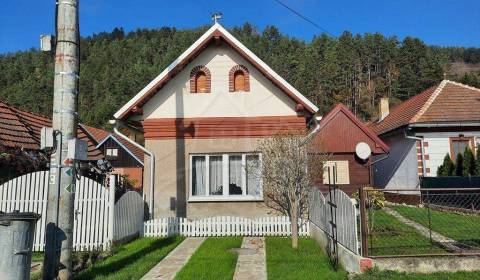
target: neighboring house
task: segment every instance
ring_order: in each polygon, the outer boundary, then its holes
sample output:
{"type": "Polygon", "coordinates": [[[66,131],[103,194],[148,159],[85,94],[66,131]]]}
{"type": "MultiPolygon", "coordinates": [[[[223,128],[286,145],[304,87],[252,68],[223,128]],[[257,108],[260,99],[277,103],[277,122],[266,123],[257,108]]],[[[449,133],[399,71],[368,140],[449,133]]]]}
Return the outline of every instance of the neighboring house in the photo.
{"type": "Polygon", "coordinates": [[[314,131],[310,142],[313,147],[320,152],[327,153],[329,159],[324,165],[323,181],[317,183],[323,191],[328,191],[328,183],[333,181],[334,176],[336,184],[341,190],[350,195],[361,187],[370,185],[371,181],[371,165],[373,156],[380,156],[384,157],[389,151],[388,146],[369,128],[358,119],[347,107],[342,104],[338,104],[328,113],[321,119],[318,127],[314,131]],[[362,142],[367,144],[370,149],[371,153],[368,159],[364,160],[360,158],[356,155],[356,146],[362,142]],[[333,173],[333,166],[337,167],[335,177],[333,173]]]}
{"type": "Polygon", "coordinates": [[[116,174],[127,175],[130,182],[137,189],[142,189],[143,185],[143,151],[133,145],[121,137],[112,132],[107,131],[85,125],[80,125],[85,132],[91,137],[92,141],[96,144],[96,148],[100,150],[111,164],[113,168],[112,174],[116,174]]]}
{"type": "MultiPolygon", "coordinates": [[[[244,167],[251,162],[261,161],[261,155],[254,153],[260,141],[277,133],[292,130],[306,130],[310,118],[319,109],[308,100],[220,25],[216,23],[178,58],[125,105],[114,115],[117,120],[144,131],[145,147],[156,156],[154,200],[154,217],[169,216],[191,217],[222,216],[227,215],[248,217],[265,216],[270,211],[263,205],[263,193],[261,183],[251,178],[244,167]]],[[[145,174],[149,174],[150,162],[145,160],[145,174]]],[[[145,188],[149,187],[149,176],[144,177],[145,188]]]]}
{"type": "MultiPolygon", "coordinates": [[[[11,106],[4,102],[0,101],[0,149],[7,154],[15,153],[25,155],[27,160],[33,165],[33,169],[41,169],[46,168],[45,164],[48,160],[46,156],[40,152],[40,131],[42,127],[52,127],[51,119],[46,117],[21,110],[11,106]]],[[[95,145],[79,127],[77,133],[79,139],[87,141],[88,147],[88,160],[92,161],[96,161],[104,158],[101,151],[96,149],[95,145]]],[[[2,176],[6,176],[10,178],[19,174],[7,171],[9,168],[8,163],[4,163],[0,160],[2,172],[2,176]]],[[[11,165],[16,164],[16,162],[9,164],[11,165]]]]}
{"type": "Polygon", "coordinates": [[[391,189],[411,189],[419,186],[419,176],[436,176],[437,169],[441,165],[446,154],[450,154],[453,160],[458,153],[462,153],[468,145],[475,153],[480,139],[480,89],[444,79],[440,84],[434,86],[398,105],[389,112],[388,99],[383,99],[380,108],[380,120],[369,125],[390,147],[390,158],[375,164],[374,181],[376,186],[391,189]]]}

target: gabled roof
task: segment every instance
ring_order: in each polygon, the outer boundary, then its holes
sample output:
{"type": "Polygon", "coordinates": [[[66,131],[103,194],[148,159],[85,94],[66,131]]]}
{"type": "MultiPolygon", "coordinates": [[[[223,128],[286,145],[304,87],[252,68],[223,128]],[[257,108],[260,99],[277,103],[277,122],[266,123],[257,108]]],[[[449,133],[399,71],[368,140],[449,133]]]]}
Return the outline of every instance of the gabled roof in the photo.
{"type": "Polygon", "coordinates": [[[380,135],[407,125],[418,124],[426,124],[439,123],[457,125],[460,123],[473,122],[480,122],[480,89],[469,86],[459,83],[447,80],[443,80],[440,84],[432,87],[400,104],[391,110],[390,114],[381,121],[369,124],[373,131],[380,135]]]}
{"type": "Polygon", "coordinates": [[[93,138],[96,143],[96,147],[99,148],[106,140],[111,138],[116,142],[138,161],[139,163],[143,165],[144,156],[144,152],[121,137],[114,133],[109,132],[104,130],[92,127],[85,125],[81,125],[89,135],[93,138]]]}
{"type": "Polygon", "coordinates": [[[355,152],[356,145],[360,142],[364,142],[368,144],[374,154],[379,154],[388,153],[389,147],[369,128],[364,124],[343,104],[338,104],[320,120],[320,125],[315,131],[314,139],[312,142],[313,145],[321,145],[318,147],[326,152],[337,153],[355,152]]]}
{"type": "MultiPolygon", "coordinates": [[[[0,101],[0,145],[11,148],[19,148],[31,150],[40,150],[40,132],[42,127],[51,127],[52,125],[51,119],[43,116],[20,110],[7,104],[7,103],[0,101]]],[[[88,160],[97,160],[103,158],[103,154],[99,150],[95,148],[95,145],[79,127],[77,130],[77,137],[82,140],[87,141],[88,147],[88,160]]]]}
{"type": "Polygon", "coordinates": [[[311,113],[318,111],[317,107],[297,90],[274,71],[244,45],[218,23],[215,23],[212,27],[163,71],[144,88],[120,109],[113,115],[117,119],[122,119],[126,118],[133,108],[137,106],[142,106],[150,98],[173,77],[191,61],[203,50],[207,47],[212,40],[221,39],[228,44],[267,77],[271,81],[282,90],[291,98],[311,113]]]}

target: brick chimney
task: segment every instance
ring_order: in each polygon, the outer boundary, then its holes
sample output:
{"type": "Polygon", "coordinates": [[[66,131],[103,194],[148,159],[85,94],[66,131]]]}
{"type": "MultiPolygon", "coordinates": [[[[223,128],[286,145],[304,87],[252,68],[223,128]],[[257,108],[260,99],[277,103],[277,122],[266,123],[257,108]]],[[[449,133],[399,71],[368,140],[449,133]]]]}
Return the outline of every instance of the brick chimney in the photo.
{"type": "Polygon", "coordinates": [[[387,96],[386,98],[382,98],[380,99],[379,110],[379,121],[381,121],[386,117],[389,115],[389,99],[387,96]]]}

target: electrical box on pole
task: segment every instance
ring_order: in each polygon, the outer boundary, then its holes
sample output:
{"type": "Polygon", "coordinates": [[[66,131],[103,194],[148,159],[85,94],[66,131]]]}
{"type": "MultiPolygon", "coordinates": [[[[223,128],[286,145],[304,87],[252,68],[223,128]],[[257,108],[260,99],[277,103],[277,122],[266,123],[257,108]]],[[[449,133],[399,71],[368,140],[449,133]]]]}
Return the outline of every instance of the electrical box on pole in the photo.
{"type": "Polygon", "coordinates": [[[41,132],[40,150],[45,150],[54,148],[54,133],[53,128],[49,127],[42,127],[41,132]]]}
{"type": "Polygon", "coordinates": [[[49,52],[53,50],[54,49],[54,45],[55,37],[51,35],[42,35],[44,34],[40,35],[40,50],[44,52],[49,52]]]}
{"type": "Polygon", "coordinates": [[[68,139],[68,154],[67,158],[69,159],[73,159],[79,161],[85,161],[89,158],[87,158],[88,154],[88,146],[87,142],[76,138],[72,139],[68,139]]]}

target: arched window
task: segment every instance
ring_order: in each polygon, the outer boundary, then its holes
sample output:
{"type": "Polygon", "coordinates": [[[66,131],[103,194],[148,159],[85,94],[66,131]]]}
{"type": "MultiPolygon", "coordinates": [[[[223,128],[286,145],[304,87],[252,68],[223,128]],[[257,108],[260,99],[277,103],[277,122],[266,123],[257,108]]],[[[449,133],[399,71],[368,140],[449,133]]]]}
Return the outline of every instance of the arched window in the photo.
{"type": "Polygon", "coordinates": [[[209,93],[211,90],[211,79],[210,72],[208,68],[202,65],[193,68],[190,74],[190,92],[193,93],[209,93]]]}
{"type": "Polygon", "coordinates": [[[229,88],[230,92],[247,92],[250,90],[249,83],[249,74],[248,70],[245,66],[241,65],[236,65],[230,70],[229,77],[229,88]]]}
{"type": "Polygon", "coordinates": [[[234,91],[245,91],[245,76],[243,71],[241,70],[237,70],[234,74],[234,91]]]}
{"type": "Polygon", "coordinates": [[[206,90],[207,81],[206,74],[202,71],[200,71],[196,74],[195,79],[195,92],[200,93],[208,92],[206,90]]]}

